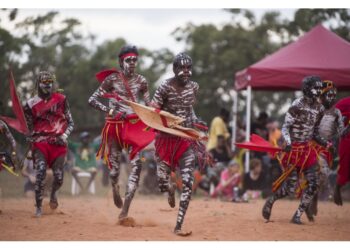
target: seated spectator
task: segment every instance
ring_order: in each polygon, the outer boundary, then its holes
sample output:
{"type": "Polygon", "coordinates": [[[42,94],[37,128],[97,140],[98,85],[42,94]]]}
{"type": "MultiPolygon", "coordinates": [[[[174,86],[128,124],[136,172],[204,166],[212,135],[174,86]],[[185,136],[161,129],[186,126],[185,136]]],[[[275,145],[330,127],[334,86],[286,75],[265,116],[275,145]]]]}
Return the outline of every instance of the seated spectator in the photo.
{"type": "Polygon", "coordinates": [[[243,194],[244,192],[243,198],[244,200],[255,199],[261,197],[265,197],[271,192],[271,188],[267,179],[268,179],[266,175],[267,174],[262,171],[262,164],[261,160],[255,158],[250,160],[249,172],[244,175],[243,184],[243,194]]]}
{"type": "Polygon", "coordinates": [[[206,173],[210,183],[213,183],[215,187],[219,182],[221,173],[227,166],[232,157],[230,148],[228,142],[223,135],[219,135],[218,137],[217,135],[217,143],[216,147],[209,151],[210,154],[214,161],[214,167],[212,168],[208,168],[206,173]]]}
{"type": "Polygon", "coordinates": [[[223,135],[219,135],[218,137],[217,135],[217,143],[216,147],[210,150],[209,152],[216,163],[220,162],[221,163],[227,164],[231,159],[231,152],[230,147],[227,141],[223,135]]]}
{"type": "Polygon", "coordinates": [[[239,170],[240,168],[239,164],[235,161],[232,160],[226,169],[222,171],[221,175],[220,182],[216,187],[214,191],[209,195],[214,198],[218,196],[224,199],[224,200],[228,200],[231,201],[236,199],[235,195],[234,188],[238,188],[241,179],[241,175],[239,170]]]}
{"type": "Polygon", "coordinates": [[[75,157],[75,163],[71,170],[73,178],[76,180],[81,190],[85,192],[89,189],[90,185],[94,180],[97,174],[96,152],[98,148],[98,145],[92,144],[90,142],[90,134],[87,132],[82,132],[80,135],[80,142],[69,142],[68,147],[73,153],[75,157]],[[86,186],[86,187],[83,186],[78,176],[79,172],[86,172],[90,173],[90,177],[86,186]]]}
{"type": "Polygon", "coordinates": [[[213,119],[210,125],[209,136],[207,146],[207,150],[209,151],[217,146],[217,137],[220,135],[224,136],[225,139],[229,139],[230,135],[226,124],[228,123],[230,114],[228,110],[221,108],[220,110],[220,114],[213,119]]]}

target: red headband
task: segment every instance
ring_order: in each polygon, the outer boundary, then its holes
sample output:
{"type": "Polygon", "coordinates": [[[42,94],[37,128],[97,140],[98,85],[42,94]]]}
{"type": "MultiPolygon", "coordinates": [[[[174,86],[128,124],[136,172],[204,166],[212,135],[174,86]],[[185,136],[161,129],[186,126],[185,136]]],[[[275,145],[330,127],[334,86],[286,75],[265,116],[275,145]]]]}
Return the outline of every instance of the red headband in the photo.
{"type": "Polygon", "coordinates": [[[137,57],[138,55],[132,52],[124,54],[119,58],[123,60],[125,58],[130,56],[134,56],[137,57]]]}

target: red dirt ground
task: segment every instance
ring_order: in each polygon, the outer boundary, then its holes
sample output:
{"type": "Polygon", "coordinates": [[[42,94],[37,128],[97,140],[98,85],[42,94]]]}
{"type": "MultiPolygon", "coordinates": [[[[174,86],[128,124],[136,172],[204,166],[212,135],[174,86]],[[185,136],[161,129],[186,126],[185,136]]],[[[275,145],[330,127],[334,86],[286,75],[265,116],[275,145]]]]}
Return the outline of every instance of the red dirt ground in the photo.
{"type": "Polygon", "coordinates": [[[44,215],[40,218],[34,218],[34,201],[30,199],[18,199],[8,198],[0,200],[0,223],[2,230],[0,240],[12,241],[31,240],[64,240],[85,241],[90,240],[103,241],[136,240],[142,241],[165,240],[217,240],[224,241],[247,240],[251,241],[260,240],[296,240],[300,241],[309,240],[330,240],[350,241],[350,203],[345,203],[343,207],[338,207],[330,202],[319,202],[319,212],[314,223],[309,223],[304,215],[302,219],[306,224],[301,226],[288,223],[298,204],[297,201],[284,200],[276,202],[272,216],[273,222],[265,223],[261,215],[261,211],[264,201],[259,200],[248,203],[233,203],[197,198],[191,201],[185,220],[184,229],[193,231],[192,235],[186,238],[177,236],[172,233],[177,213],[177,206],[174,210],[168,206],[166,197],[152,196],[136,196],[129,213],[136,221],[136,227],[125,227],[117,224],[117,218],[119,211],[113,204],[111,196],[107,197],[82,196],[77,198],[61,198],[59,208],[53,212],[49,209],[46,202],[44,209],[44,215]]]}

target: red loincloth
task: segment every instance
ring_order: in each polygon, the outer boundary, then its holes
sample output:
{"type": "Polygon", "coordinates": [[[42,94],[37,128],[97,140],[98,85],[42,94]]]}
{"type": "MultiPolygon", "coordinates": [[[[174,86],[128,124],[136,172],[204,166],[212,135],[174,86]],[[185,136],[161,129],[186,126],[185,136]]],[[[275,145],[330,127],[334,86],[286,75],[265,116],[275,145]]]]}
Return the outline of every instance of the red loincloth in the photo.
{"type": "Polygon", "coordinates": [[[292,142],[292,151],[291,151],[287,153],[283,153],[281,160],[283,168],[288,168],[291,166],[295,166],[296,168],[300,168],[300,170],[308,168],[316,164],[317,162],[317,152],[312,142],[304,143],[298,143],[294,142],[293,144],[292,142]]]}
{"type": "Polygon", "coordinates": [[[52,166],[52,165],[57,158],[66,154],[67,152],[67,148],[66,146],[50,144],[47,142],[43,141],[41,142],[34,142],[32,145],[32,151],[33,153],[35,149],[38,149],[44,156],[49,167],[50,169],[52,166]]]}
{"type": "MultiPolygon", "coordinates": [[[[284,171],[282,175],[273,183],[272,187],[272,191],[275,193],[280,186],[288,177],[294,169],[298,170],[299,174],[302,174],[302,170],[309,168],[316,164],[317,164],[317,155],[318,153],[314,142],[298,143],[294,142],[292,145],[292,151],[288,152],[282,152],[282,156],[280,161],[284,171]]],[[[299,182],[299,189],[302,190],[303,188],[299,182]]]]}
{"type": "Polygon", "coordinates": [[[331,153],[324,147],[320,145],[315,142],[314,141],[314,146],[317,153],[319,157],[320,156],[322,155],[325,158],[327,162],[329,167],[331,167],[333,162],[333,157],[331,153]]]}
{"type": "Polygon", "coordinates": [[[193,141],[191,140],[176,136],[168,134],[162,133],[160,132],[157,136],[155,140],[156,155],[174,170],[179,165],[179,161],[181,157],[193,143],[193,141]]]}
{"type": "Polygon", "coordinates": [[[131,146],[130,159],[133,159],[136,155],[141,150],[154,140],[155,135],[154,131],[142,122],[138,117],[139,116],[132,114],[134,115],[129,115],[123,120],[106,118],[106,122],[102,131],[102,139],[100,147],[96,155],[96,157],[104,160],[108,165],[110,169],[111,166],[108,160],[112,143],[115,143],[121,147],[127,149],[131,146]]]}

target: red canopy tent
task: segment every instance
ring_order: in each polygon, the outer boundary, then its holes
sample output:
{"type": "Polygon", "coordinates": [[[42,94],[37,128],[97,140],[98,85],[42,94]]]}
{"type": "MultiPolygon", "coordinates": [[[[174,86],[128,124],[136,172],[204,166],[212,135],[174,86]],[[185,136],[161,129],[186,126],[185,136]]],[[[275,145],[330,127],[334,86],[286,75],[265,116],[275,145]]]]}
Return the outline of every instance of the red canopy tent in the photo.
{"type": "MultiPolygon", "coordinates": [[[[243,70],[236,73],[235,78],[235,89],[239,91],[247,88],[247,107],[246,140],[249,141],[250,134],[251,100],[251,90],[300,90],[302,79],[308,75],[318,75],[323,79],[333,80],[339,90],[350,90],[350,43],[325,28],[321,25],[318,25],[296,41],[284,47],[243,70]]],[[[237,100],[234,100],[234,105],[233,109],[234,115],[234,125],[236,121],[237,105],[237,100]]],[[[248,168],[249,157],[246,157],[246,168],[248,168]]],[[[236,138],[232,138],[232,144],[233,146],[236,138]]]]}
{"type": "Polygon", "coordinates": [[[296,41],[292,43],[243,70],[236,73],[236,77],[235,86],[236,90],[240,90],[244,89],[248,86],[258,90],[296,90],[301,88],[301,80],[308,75],[318,75],[323,79],[328,79],[334,81],[339,90],[350,90],[350,43],[340,37],[334,33],[328,30],[321,25],[318,25],[296,41]]]}

